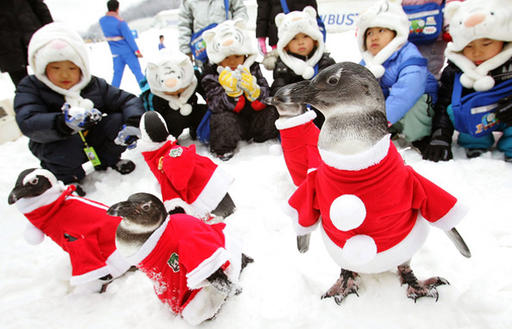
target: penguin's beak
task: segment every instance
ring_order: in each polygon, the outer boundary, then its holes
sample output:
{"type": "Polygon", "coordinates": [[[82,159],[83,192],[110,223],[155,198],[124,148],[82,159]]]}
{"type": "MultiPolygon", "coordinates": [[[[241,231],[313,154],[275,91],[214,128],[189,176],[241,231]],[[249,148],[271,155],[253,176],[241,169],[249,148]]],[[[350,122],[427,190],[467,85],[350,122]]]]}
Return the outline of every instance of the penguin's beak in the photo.
{"type": "Polygon", "coordinates": [[[18,186],[20,187],[15,187],[10,193],[8,197],[8,204],[11,205],[23,198],[30,195],[31,193],[31,188],[27,186],[18,186]]]}
{"type": "Polygon", "coordinates": [[[133,205],[131,202],[127,201],[123,201],[113,205],[107,210],[107,214],[111,216],[128,217],[128,215],[132,214],[133,212],[133,205]]]}

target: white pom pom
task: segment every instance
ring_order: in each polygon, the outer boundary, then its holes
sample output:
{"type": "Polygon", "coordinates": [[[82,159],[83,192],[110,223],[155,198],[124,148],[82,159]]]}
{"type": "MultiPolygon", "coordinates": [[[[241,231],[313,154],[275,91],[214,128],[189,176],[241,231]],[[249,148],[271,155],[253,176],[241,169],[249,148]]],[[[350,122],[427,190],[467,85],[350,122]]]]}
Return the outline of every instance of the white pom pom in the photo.
{"type": "Polygon", "coordinates": [[[85,109],[85,110],[89,110],[93,108],[94,107],[94,103],[89,99],[83,99],[79,101],[79,106],[85,109]]]}
{"type": "Polygon", "coordinates": [[[474,80],[468,75],[464,73],[460,76],[460,83],[461,83],[463,87],[472,89],[473,88],[474,80]]]}
{"type": "Polygon", "coordinates": [[[306,66],[302,75],[303,78],[308,80],[314,76],[315,72],[314,68],[310,66],[306,66]]]}
{"type": "Polygon", "coordinates": [[[354,195],[350,194],[346,194],[338,197],[332,202],[330,209],[330,217],[333,224],[336,228],[342,231],[348,231],[357,228],[363,223],[366,216],[366,209],[364,204],[361,199],[354,195]]]}
{"type": "Polygon", "coordinates": [[[188,116],[192,111],[192,106],[189,104],[185,104],[183,105],[182,105],[180,109],[180,113],[184,116],[188,116]]]}
{"type": "Polygon", "coordinates": [[[26,227],[26,228],[24,232],[24,237],[26,241],[30,244],[35,245],[39,244],[43,241],[45,236],[43,232],[36,227],[30,224],[26,227]]]}
{"type": "Polygon", "coordinates": [[[490,76],[486,76],[482,78],[475,81],[473,87],[476,91],[486,91],[491,89],[494,87],[495,83],[494,79],[490,76]]]}
{"type": "Polygon", "coordinates": [[[377,64],[368,64],[367,63],[366,68],[372,72],[372,73],[377,79],[382,77],[383,76],[385,72],[385,68],[381,65],[377,64]]]}
{"type": "Polygon", "coordinates": [[[374,240],[370,236],[366,235],[356,235],[346,241],[343,250],[343,258],[349,263],[355,266],[365,264],[369,262],[376,256],[377,252],[377,247],[374,240]]]}

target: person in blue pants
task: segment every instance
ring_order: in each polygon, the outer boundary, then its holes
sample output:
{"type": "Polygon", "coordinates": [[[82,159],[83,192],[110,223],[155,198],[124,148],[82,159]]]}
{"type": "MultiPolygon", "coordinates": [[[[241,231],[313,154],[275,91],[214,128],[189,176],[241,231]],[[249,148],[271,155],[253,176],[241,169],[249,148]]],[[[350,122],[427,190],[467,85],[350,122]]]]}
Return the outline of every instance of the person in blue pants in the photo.
{"type": "Polygon", "coordinates": [[[143,57],[126,22],[119,16],[119,2],[116,0],[109,0],[107,3],[108,12],[99,21],[102,30],[105,37],[108,42],[113,58],[113,68],[114,72],[111,84],[116,87],[120,86],[125,66],[127,65],[135,76],[138,82],[145,78],[142,72],[138,58],[143,57]]]}

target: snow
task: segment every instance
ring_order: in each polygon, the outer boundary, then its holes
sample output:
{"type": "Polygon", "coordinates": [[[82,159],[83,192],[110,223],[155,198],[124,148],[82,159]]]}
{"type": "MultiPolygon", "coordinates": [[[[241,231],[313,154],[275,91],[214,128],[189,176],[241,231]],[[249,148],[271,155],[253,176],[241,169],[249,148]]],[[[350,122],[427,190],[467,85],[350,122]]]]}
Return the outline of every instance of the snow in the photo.
{"type": "MultiPolygon", "coordinates": [[[[362,275],[359,296],[351,295],[339,306],[331,299],[319,298],[337,279],[340,271],[327,254],[318,231],[312,234],[310,250],[304,255],[296,251],[296,238],[290,220],[283,211],[283,205],[294,189],[281,154],[275,150],[278,142],[267,142],[262,144],[241,144],[238,153],[228,162],[215,161],[237,178],[229,191],[237,206],[236,212],[226,220],[244,243],[244,252],[256,260],[241,274],[242,293],[229,299],[214,320],[203,323],[202,328],[415,328],[420,329],[443,328],[512,328],[512,294],[512,222],[510,217],[512,194],[512,165],[504,162],[502,153],[493,151],[475,159],[466,159],[463,149],[454,145],[454,160],[440,163],[426,162],[412,149],[400,149],[405,161],[416,170],[462,200],[471,209],[458,228],[473,253],[470,259],[463,258],[443,232],[433,228],[424,246],[412,260],[412,266],[420,280],[437,274],[447,279],[451,285],[439,287],[439,301],[423,297],[415,303],[409,299],[395,272],[372,275],[362,275]]],[[[70,268],[68,257],[49,237],[42,244],[34,246],[24,241],[23,234],[27,219],[6,202],[18,174],[22,169],[39,166],[38,162],[28,149],[26,136],[0,145],[0,199],[4,200],[0,205],[3,228],[0,232],[0,329],[21,328],[190,328],[183,320],[173,315],[156,297],[149,279],[141,272],[130,273],[112,283],[104,294],[95,294],[69,286],[70,268]]],[[[112,170],[88,174],[83,185],[89,198],[109,205],[125,199],[132,193],[145,191],[159,195],[155,180],[136,149],[125,152],[124,157],[134,160],[138,168],[131,174],[124,177],[112,170]]],[[[327,44],[335,60],[359,61],[359,56],[353,32],[328,35],[327,44]]],[[[111,56],[106,44],[92,44],[91,49],[92,73],[110,81],[112,74],[111,56]]],[[[144,55],[149,56],[157,51],[158,35],[165,34],[168,48],[176,44],[176,29],[171,27],[163,30],[150,30],[141,34],[137,41],[144,55]]],[[[4,73],[1,77],[0,99],[14,98],[14,90],[4,73]]],[[[133,93],[139,92],[134,76],[126,69],[121,87],[133,93]]],[[[209,156],[206,146],[198,145],[198,153],[209,156]]],[[[190,139],[185,135],[183,144],[190,145],[190,139]]],[[[270,82],[272,73],[264,71],[270,82]]]]}

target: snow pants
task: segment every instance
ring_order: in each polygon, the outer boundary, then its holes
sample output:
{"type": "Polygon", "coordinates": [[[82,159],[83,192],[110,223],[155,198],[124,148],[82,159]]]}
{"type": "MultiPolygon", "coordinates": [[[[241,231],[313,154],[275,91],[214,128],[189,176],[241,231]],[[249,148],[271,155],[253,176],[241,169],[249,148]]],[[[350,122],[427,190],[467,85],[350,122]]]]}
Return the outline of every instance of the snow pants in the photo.
{"type": "Polygon", "coordinates": [[[112,82],[111,84],[116,87],[119,88],[122,78],[125,67],[127,65],[136,77],[137,82],[138,82],[146,78],[142,72],[139,61],[137,57],[134,53],[127,53],[125,54],[121,54],[113,55],[113,70],[114,72],[112,82]]]}
{"type": "MultiPolygon", "coordinates": [[[[67,139],[55,142],[42,144],[30,142],[29,147],[32,152],[41,162],[41,167],[50,171],[60,180],[65,184],[81,181],[86,175],[81,165],[89,160],[83,150],[85,146],[83,142],[78,134],[73,134],[67,139]]],[[[103,168],[115,165],[126,148],[113,143],[124,122],[123,117],[121,113],[113,113],[103,118],[99,123],[84,134],[88,144],[94,148],[103,168]]]]}
{"type": "Polygon", "coordinates": [[[404,117],[390,127],[390,131],[402,134],[407,141],[411,142],[419,140],[427,136],[430,136],[431,132],[433,112],[430,100],[430,96],[425,93],[405,115],[404,117]]]}
{"type": "MultiPolygon", "coordinates": [[[[473,149],[474,148],[489,150],[493,145],[495,140],[492,132],[485,136],[477,137],[464,133],[459,133],[457,143],[461,146],[467,149],[469,148],[473,149]]],[[[498,150],[504,152],[506,157],[512,157],[512,127],[501,124],[499,125],[503,125],[503,129],[498,128],[497,130],[501,130],[503,133],[497,144],[498,150]]]]}

